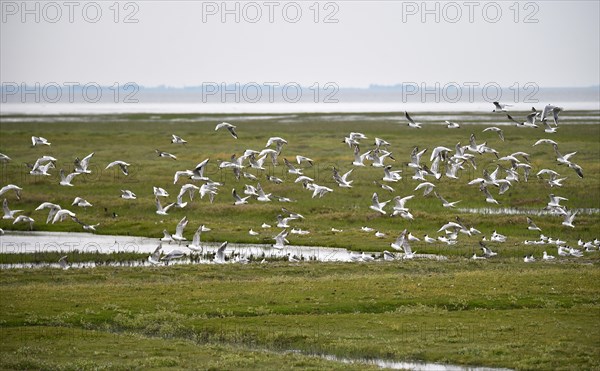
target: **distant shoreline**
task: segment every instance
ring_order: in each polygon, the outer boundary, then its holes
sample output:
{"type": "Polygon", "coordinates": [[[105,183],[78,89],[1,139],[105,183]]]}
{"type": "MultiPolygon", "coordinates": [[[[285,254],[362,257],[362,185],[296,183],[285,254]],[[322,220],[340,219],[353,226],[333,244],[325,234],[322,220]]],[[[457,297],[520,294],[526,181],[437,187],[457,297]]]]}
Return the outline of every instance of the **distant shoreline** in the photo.
{"type": "MultiPolygon", "coordinates": [[[[465,103],[461,102],[453,103],[431,103],[371,102],[361,103],[357,102],[345,103],[302,103],[297,103],[201,103],[54,103],[39,104],[31,103],[7,103],[0,105],[0,115],[46,115],[69,114],[211,114],[261,114],[342,113],[390,113],[407,111],[414,112],[472,112],[491,113],[493,108],[492,103],[484,102],[465,103]]],[[[600,102],[596,101],[580,102],[566,102],[551,102],[562,107],[567,111],[600,111],[600,102]]],[[[540,111],[547,102],[538,103],[522,103],[514,104],[511,111],[529,111],[533,105],[540,111]]]]}

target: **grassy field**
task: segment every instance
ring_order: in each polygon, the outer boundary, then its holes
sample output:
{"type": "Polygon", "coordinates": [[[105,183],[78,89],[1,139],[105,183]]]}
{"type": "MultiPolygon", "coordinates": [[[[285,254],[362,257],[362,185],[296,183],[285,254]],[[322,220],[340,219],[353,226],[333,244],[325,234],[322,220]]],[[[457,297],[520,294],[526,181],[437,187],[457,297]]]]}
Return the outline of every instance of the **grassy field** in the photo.
{"type": "MultiPolygon", "coordinates": [[[[445,177],[436,182],[438,192],[449,200],[461,200],[459,208],[514,208],[541,210],[547,203],[550,192],[569,198],[564,204],[569,208],[600,208],[600,125],[577,124],[598,122],[597,113],[573,112],[573,123],[566,117],[557,134],[546,134],[541,130],[504,127],[506,141],[502,142],[495,133],[482,133],[483,128],[506,119],[490,114],[488,124],[469,124],[455,130],[444,129],[441,123],[445,115],[418,115],[422,122],[433,121],[420,130],[409,129],[394,115],[376,114],[355,118],[351,115],[299,115],[294,118],[279,117],[236,121],[235,117],[225,118],[238,125],[239,140],[235,140],[226,132],[214,132],[214,126],[224,118],[218,116],[172,115],[97,116],[89,123],[89,117],[59,118],[50,123],[24,122],[2,122],[1,127],[0,152],[8,155],[14,160],[2,167],[1,184],[18,184],[24,188],[22,201],[8,193],[9,207],[20,209],[35,219],[34,230],[81,231],[81,227],[74,223],[43,224],[48,211],[33,211],[41,202],[50,201],[75,211],[81,220],[88,223],[100,223],[97,233],[161,237],[164,228],[173,232],[178,221],[185,215],[191,220],[184,234],[189,240],[199,224],[205,224],[214,230],[203,235],[206,240],[271,244],[277,231],[260,229],[262,223],[275,224],[282,205],[307,217],[304,221],[292,222],[293,226],[312,232],[306,236],[289,235],[291,244],[340,247],[369,251],[384,251],[402,229],[407,228],[416,236],[436,236],[440,225],[459,216],[488,236],[495,229],[510,237],[505,246],[518,249],[525,239],[537,239],[540,233],[526,230],[525,215],[476,215],[443,208],[440,201],[433,196],[423,197],[421,192],[413,190],[419,182],[411,179],[414,172],[406,166],[413,147],[428,148],[422,162],[429,165],[429,154],[435,146],[442,145],[453,149],[456,143],[468,144],[470,134],[475,133],[478,143],[485,141],[502,155],[524,150],[531,155],[532,175],[528,182],[515,183],[507,193],[498,196],[495,189],[490,190],[501,204],[489,206],[477,186],[465,186],[468,181],[481,175],[483,169],[494,170],[497,164],[506,167],[507,162],[498,163],[492,154],[477,155],[477,170],[467,167],[456,181],[445,177]],[[293,160],[297,153],[313,158],[316,165],[303,171],[319,183],[335,190],[321,199],[311,199],[311,193],[292,181],[297,177],[287,173],[285,166],[271,167],[264,172],[285,179],[282,185],[271,184],[259,170],[248,170],[256,175],[267,192],[295,199],[295,203],[283,204],[278,202],[262,203],[252,200],[246,205],[234,206],[230,193],[233,187],[241,194],[245,183],[255,183],[244,179],[237,181],[230,170],[218,170],[218,163],[247,149],[261,150],[270,136],[281,136],[289,141],[279,157],[293,160]],[[363,152],[370,148],[375,137],[387,139],[396,161],[388,161],[395,169],[403,169],[403,179],[391,185],[397,190],[393,194],[376,187],[372,181],[382,179],[383,171],[369,166],[355,169],[350,179],[354,179],[353,189],[338,188],[331,176],[331,167],[335,166],[344,172],[352,168],[353,153],[341,140],[352,131],[359,131],[368,135],[361,148],[363,152]],[[173,186],[174,170],[191,169],[205,158],[210,158],[207,176],[224,184],[213,204],[197,197],[183,209],[172,209],[167,217],[156,215],[152,187],[161,186],[170,193],[169,202],[173,202],[184,180],[173,186]],[[383,201],[397,196],[416,195],[407,204],[414,216],[414,221],[382,216],[370,210],[371,196],[376,190],[383,201]],[[93,174],[76,176],[73,187],[58,186],[58,168],[72,169],[75,156],[80,158],[95,151],[91,164],[93,174]],[[531,146],[541,137],[556,140],[562,153],[578,151],[572,159],[583,167],[585,178],[579,179],[574,171],[558,164],[550,145],[531,146]],[[53,176],[40,178],[29,175],[25,163],[32,163],[41,155],[51,155],[59,160],[53,176]],[[554,169],[567,178],[562,188],[552,188],[532,174],[543,168],[554,169]],[[130,176],[125,176],[117,169],[103,170],[107,163],[119,159],[131,163],[130,176]],[[47,137],[53,146],[30,148],[31,134],[47,137]],[[76,195],[85,198],[95,206],[86,210],[70,205],[76,195]],[[386,238],[378,239],[359,230],[366,225],[387,234],[386,238]],[[178,161],[156,157],[154,148],[171,152],[178,156],[178,161]],[[137,201],[120,199],[120,189],[129,189],[138,195],[137,201]],[[170,133],[178,134],[189,142],[184,146],[170,144],[170,133]],[[256,237],[247,234],[250,228],[262,233],[256,237]],[[344,230],[341,234],[331,232],[332,227],[344,230]]],[[[599,214],[587,215],[581,212],[575,219],[576,229],[561,226],[562,218],[554,216],[539,216],[534,219],[545,235],[556,237],[588,240],[598,237],[599,214]]],[[[464,238],[452,250],[458,255],[469,254],[478,237],[464,238]]],[[[415,243],[421,252],[434,252],[447,249],[441,246],[415,243]]],[[[26,230],[28,225],[12,225],[10,220],[1,220],[0,228],[26,230]]]]}
{"type": "Polygon", "coordinates": [[[531,369],[599,369],[600,365],[597,349],[600,344],[600,323],[598,319],[600,296],[597,286],[600,273],[596,265],[583,265],[578,263],[532,264],[496,261],[482,262],[457,262],[408,261],[364,264],[340,263],[271,263],[267,265],[211,265],[145,268],[103,268],[61,271],[54,269],[1,271],[0,278],[2,291],[1,312],[2,352],[0,367],[8,369],[39,368],[127,369],[136,368],[260,369],[291,368],[331,369],[341,365],[301,355],[328,354],[355,359],[417,360],[443,363],[531,369]],[[286,350],[299,350],[302,354],[285,354],[286,350]],[[125,359],[123,363],[115,361],[116,354],[125,359]]]}
{"type": "MultiPolygon", "coordinates": [[[[466,168],[456,181],[445,177],[435,182],[441,195],[465,208],[510,208],[542,210],[551,192],[570,199],[562,203],[570,209],[600,209],[600,129],[597,112],[565,112],[558,133],[503,126],[506,142],[482,129],[507,120],[490,114],[456,130],[444,129],[441,123],[448,116],[461,116],[461,123],[469,120],[466,113],[412,115],[425,124],[422,130],[410,130],[396,117],[402,114],[257,116],[141,115],[81,116],[48,118],[3,117],[0,127],[0,151],[13,159],[1,165],[0,185],[15,184],[24,187],[22,201],[7,193],[10,208],[21,209],[36,220],[34,230],[81,232],[76,223],[44,224],[47,212],[32,211],[42,202],[51,201],[76,212],[83,222],[100,224],[97,233],[161,237],[163,228],[172,231],[184,215],[191,221],[184,234],[189,239],[201,223],[213,229],[202,237],[207,241],[270,243],[279,229],[261,230],[261,223],[275,224],[282,205],[307,217],[291,225],[312,232],[306,236],[289,235],[291,244],[340,247],[361,251],[382,252],[405,227],[417,236],[437,236],[440,226],[458,216],[488,237],[494,229],[508,236],[506,243],[489,243],[499,256],[481,262],[466,259],[479,250],[479,236],[460,235],[457,245],[412,243],[414,251],[447,255],[447,262],[423,260],[365,263],[274,262],[244,265],[199,265],[135,268],[105,266],[93,269],[13,269],[0,271],[0,369],[368,369],[367,363],[344,364],[310,355],[327,354],[342,358],[404,360],[525,369],[600,369],[600,327],[599,252],[588,253],[582,258],[561,258],[554,262],[523,263],[522,256],[530,253],[539,258],[544,250],[556,256],[556,246],[523,244],[523,240],[536,240],[540,233],[527,230],[526,215],[479,215],[443,208],[439,199],[414,191],[413,171],[406,166],[412,147],[429,148],[422,162],[428,164],[430,150],[439,144],[453,149],[457,141],[467,145],[471,132],[504,155],[523,150],[531,155],[532,177],[517,183],[503,196],[491,191],[501,205],[488,205],[477,186],[467,187],[466,182],[497,166],[493,154],[477,155],[477,170],[466,168]],[[280,156],[293,160],[298,153],[316,160],[304,173],[335,191],[315,200],[281,164],[265,172],[285,179],[283,185],[270,184],[262,173],[252,170],[267,192],[297,200],[292,204],[251,202],[234,207],[230,189],[242,190],[246,180],[236,181],[230,170],[218,171],[218,163],[249,148],[261,150],[270,136],[281,136],[289,141],[280,156]],[[331,177],[331,165],[345,172],[351,168],[352,152],[341,140],[353,130],[367,135],[360,148],[363,152],[370,148],[375,136],[387,140],[396,160],[388,163],[405,172],[392,193],[376,188],[372,182],[383,177],[383,170],[369,167],[353,170],[353,189],[338,188],[331,177]],[[169,190],[173,202],[183,182],[173,186],[174,171],[189,169],[209,157],[208,177],[224,183],[214,203],[196,197],[185,209],[173,209],[168,216],[155,215],[153,185],[169,190]],[[407,205],[416,219],[412,221],[380,215],[368,209],[375,190],[383,201],[398,195],[416,195],[407,205]],[[83,157],[93,151],[92,174],[76,176],[73,187],[58,186],[58,168],[72,169],[74,157],[83,157]],[[572,159],[583,167],[584,179],[558,163],[549,145],[531,146],[539,137],[556,140],[562,153],[578,151],[572,159]],[[41,179],[30,176],[25,164],[50,154],[59,160],[52,176],[41,179]],[[552,188],[534,175],[541,168],[554,169],[567,178],[562,188],[552,188]],[[214,125],[224,120],[237,125],[238,141],[225,132],[214,132],[214,125]],[[132,163],[129,177],[104,166],[115,159],[132,163]],[[30,147],[30,135],[46,136],[52,147],[30,147]],[[85,210],[69,205],[79,195],[95,205],[85,210]],[[177,161],[156,157],[155,147],[179,156],[177,161]],[[121,200],[120,189],[129,189],[138,195],[138,200],[121,200]],[[388,234],[384,239],[359,230],[365,225],[388,234]],[[171,133],[189,141],[184,147],[170,144],[171,133]],[[256,238],[247,234],[250,227],[261,233],[256,238]]],[[[576,246],[576,240],[600,238],[600,214],[580,212],[572,229],[561,225],[562,218],[548,215],[532,216],[544,234],[576,246]]],[[[56,252],[25,256],[15,254],[2,257],[0,263],[56,261],[56,252]]],[[[97,260],[105,262],[144,258],[132,253],[109,257],[89,252],[73,255],[73,261],[97,260]]],[[[27,230],[27,226],[0,219],[3,230],[27,230]]]]}

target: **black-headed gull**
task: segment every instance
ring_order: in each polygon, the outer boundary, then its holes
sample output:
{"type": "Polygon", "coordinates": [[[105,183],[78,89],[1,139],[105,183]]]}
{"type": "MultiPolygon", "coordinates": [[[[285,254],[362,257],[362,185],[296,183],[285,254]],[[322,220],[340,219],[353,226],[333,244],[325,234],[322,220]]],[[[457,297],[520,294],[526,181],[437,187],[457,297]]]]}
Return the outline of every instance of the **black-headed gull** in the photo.
{"type": "Polygon", "coordinates": [[[422,128],[420,123],[415,122],[410,116],[406,110],[405,113],[405,118],[409,121],[408,123],[408,127],[413,128],[418,128],[418,129],[422,128]]]}
{"type": "Polygon", "coordinates": [[[503,130],[497,127],[488,127],[484,129],[483,132],[490,131],[496,132],[501,140],[503,141],[505,140],[503,132],[503,130]]]}
{"type": "Polygon", "coordinates": [[[39,211],[45,209],[50,209],[46,222],[46,224],[50,223],[51,222],[58,211],[61,210],[61,206],[57,204],[52,203],[48,202],[44,202],[38,206],[35,210],[35,211],[39,211]]]}
{"type": "Polygon", "coordinates": [[[225,241],[219,247],[215,253],[215,256],[212,261],[218,264],[224,264],[225,262],[225,250],[227,247],[227,241],[225,241]]]}
{"type": "Polygon", "coordinates": [[[535,224],[531,218],[527,217],[527,221],[528,225],[527,229],[529,230],[533,230],[540,231],[542,230],[535,224]]]}
{"type": "Polygon", "coordinates": [[[205,231],[206,231],[205,226],[201,225],[196,231],[193,237],[192,242],[191,244],[186,245],[186,247],[193,251],[197,252],[201,252],[203,251],[203,247],[201,244],[201,233],[205,231]]]}
{"type": "Polygon", "coordinates": [[[118,165],[123,174],[127,176],[129,173],[128,166],[129,168],[130,164],[126,162],[118,160],[110,163],[106,166],[105,170],[111,168],[118,165]]]}
{"type": "Polygon", "coordinates": [[[24,215],[18,215],[13,222],[13,224],[22,223],[29,223],[29,226],[30,230],[33,230],[34,219],[28,216],[24,215]]]}
{"type": "Polygon", "coordinates": [[[171,143],[176,144],[185,144],[188,142],[186,141],[180,137],[174,134],[172,134],[172,138],[171,143]]]}
{"type": "Polygon", "coordinates": [[[10,210],[8,206],[8,202],[6,198],[5,198],[3,202],[3,213],[4,211],[3,219],[14,219],[17,213],[24,211],[22,210],[10,210]]]}
{"type": "Polygon", "coordinates": [[[443,207],[450,208],[454,208],[457,203],[461,202],[461,200],[457,201],[451,202],[448,201],[437,193],[437,191],[434,191],[435,196],[442,201],[442,203],[443,207]]]}
{"type": "Polygon", "coordinates": [[[232,196],[234,199],[234,205],[241,205],[249,203],[247,201],[247,199],[251,196],[241,197],[237,194],[237,193],[235,189],[232,189],[232,196]]]}
{"type": "Polygon", "coordinates": [[[21,198],[21,192],[23,188],[20,187],[13,184],[8,184],[0,189],[0,196],[1,196],[10,191],[15,191],[15,193],[17,200],[20,200],[21,198]]]}
{"type": "Polygon", "coordinates": [[[86,200],[80,197],[76,197],[72,203],[71,205],[73,206],[75,205],[84,208],[94,206],[86,200]]]}
{"type": "Polygon", "coordinates": [[[164,216],[167,216],[168,214],[169,209],[171,209],[175,204],[176,203],[171,203],[163,207],[160,202],[160,200],[157,196],[155,199],[156,210],[156,214],[164,216]]]}
{"type": "Polygon", "coordinates": [[[78,173],[82,173],[89,174],[92,172],[88,169],[89,163],[91,159],[94,154],[94,152],[92,152],[81,160],[77,158],[75,159],[74,164],[75,168],[74,171],[78,173]]]}
{"type": "Polygon", "coordinates": [[[67,260],[68,258],[69,257],[65,255],[60,258],[58,262],[59,266],[64,270],[66,270],[70,268],[70,267],[67,260]]]}
{"type": "Polygon", "coordinates": [[[43,137],[33,136],[31,137],[32,145],[32,146],[45,145],[50,146],[51,144],[47,139],[43,137]]]}
{"type": "Polygon", "coordinates": [[[76,217],[76,214],[66,209],[59,209],[53,217],[52,224],[54,224],[57,222],[61,222],[69,218],[73,219],[72,218],[76,217]]]}
{"type": "Polygon", "coordinates": [[[509,107],[513,105],[506,104],[502,104],[496,101],[493,102],[494,106],[494,110],[491,112],[505,112],[507,111],[506,107],[509,107]]]}
{"type": "Polygon", "coordinates": [[[369,208],[384,215],[388,213],[383,209],[391,200],[386,201],[382,202],[379,202],[379,199],[377,193],[373,193],[372,198],[372,204],[369,208]]]}
{"type": "Polygon", "coordinates": [[[153,252],[148,258],[148,260],[151,264],[156,265],[160,264],[161,259],[161,255],[162,243],[159,243],[159,244],[153,252]]]}
{"type": "Polygon", "coordinates": [[[63,186],[73,186],[71,183],[75,176],[79,175],[81,173],[76,173],[76,172],[66,175],[63,169],[60,169],[60,173],[59,171],[60,177],[61,179],[59,184],[63,186]]]}
{"type": "Polygon", "coordinates": [[[526,120],[523,122],[516,121],[514,118],[507,114],[508,119],[509,119],[515,123],[517,127],[523,127],[536,128],[539,126],[535,124],[536,116],[537,118],[537,114],[538,113],[534,112],[526,116],[526,120]]]}
{"type": "Polygon", "coordinates": [[[80,224],[85,231],[96,232],[96,226],[97,228],[100,224],[101,223],[93,224],[87,224],[81,221],[76,217],[72,217],[72,220],[77,223],[80,224]]]}
{"type": "Polygon", "coordinates": [[[176,232],[171,237],[180,244],[182,241],[186,241],[187,240],[183,235],[184,228],[187,226],[188,222],[187,216],[184,216],[179,222],[176,227],[176,232]]]}
{"type": "Polygon", "coordinates": [[[289,235],[287,229],[283,229],[279,234],[272,238],[275,240],[275,244],[272,245],[273,248],[278,249],[282,249],[290,242],[285,238],[289,235]]]}
{"type": "Polygon", "coordinates": [[[233,138],[238,139],[238,136],[235,130],[236,128],[237,127],[233,125],[226,122],[222,122],[222,123],[216,125],[215,130],[216,131],[223,128],[226,128],[229,132],[233,138]]]}
{"type": "Polygon", "coordinates": [[[174,160],[177,160],[177,157],[174,155],[170,153],[162,151],[158,149],[155,149],[156,154],[157,152],[158,157],[170,158],[174,160]]]}
{"type": "Polygon", "coordinates": [[[121,198],[126,199],[135,199],[138,197],[132,191],[128,190],[121,190],[121,198]]]}
{"type": "Polygon", "coordinates": [[[333,179],[335,180],[339,187],[344,188],[352,188],[352,186],[353,180],[349,180],[347,179],[349,175],[353,172],[353,169],[351,169],[347,172],[342,175],[340,175],[336,167],[333,167],[333,179]]]}
{"type": "Polygon", "coordinates": [[[459,124],[455,122],[451,122],[446,120],[445,122],[445,126],[449,129],[455,129],[460,128],[460,126],[459,124]]]}

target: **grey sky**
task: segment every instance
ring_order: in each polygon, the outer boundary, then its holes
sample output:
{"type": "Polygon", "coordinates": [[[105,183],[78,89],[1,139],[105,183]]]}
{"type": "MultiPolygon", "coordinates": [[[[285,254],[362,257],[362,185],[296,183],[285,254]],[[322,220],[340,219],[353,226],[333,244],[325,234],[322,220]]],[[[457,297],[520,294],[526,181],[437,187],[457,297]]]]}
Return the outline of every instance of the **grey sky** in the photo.
{"type": "Polygon", "coordinates": [[[532,82],[542,86],[587,86],[600,84],[600,1],[466,2],[427,2],[427,8],[434,11],[423,20],[422,2],[382,1],[324,1],[270,2],[227,2],[229,9],[239,8],[239,24],[232,13],[222,22],[222,2],[156,1],[120,2],[118,16],[113,1],[73,2],[73,23],[69,22],[69,9],[61,0],[48,7],[47,2],[27,2],[33,13],[23,16],[21,1],[1,1],[0,40],[0,81],[5,82],[28,83],[69,82],[105,84],[134,82],[140,85],[196,86],[206,82],[229,83],[242,82],[295,82],[308,86],[314,83],[334,82],[342,87],[365,87],[371,84],[391,85],[404,82],[433,83],[495,82],[503,86],[532,82]],[[126,15],[131,15],[138,23],[124,23],[126,15]],[[94,24],[96,5],[103,11],[94,24]],[[263,16],[253,24],[257,8],[263,16]],[[333,23],[324,23],[326,15],[331,15],[333,23]],[[273,22],[268,21],[270,8],[273,15],[273,22]],[[85,6],[87,11],[87,19],[81,14],[85,6]],[[303,13],[296,18],[296,8],[303,13]]]}

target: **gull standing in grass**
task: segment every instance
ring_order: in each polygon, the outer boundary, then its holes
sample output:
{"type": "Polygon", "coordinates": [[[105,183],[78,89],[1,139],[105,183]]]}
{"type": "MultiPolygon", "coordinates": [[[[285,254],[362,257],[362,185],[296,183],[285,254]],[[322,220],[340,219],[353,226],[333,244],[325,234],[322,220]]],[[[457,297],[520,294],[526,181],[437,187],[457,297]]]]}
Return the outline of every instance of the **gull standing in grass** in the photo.
{"type": "Polygon", "coordinates": [[[455,129],[460,128],[460,126],[459,124],[455,122],[451,122],[446,120],[445,123],[446,127],[449,129],[455,129]]]}
{"type": "Polygon", "coordinates": [[[3,210],[4,214],[3,219],[14,219],[17,213],[24,211],[22,210],[10,210],[8,206],[8,202],[6,198],[5,198],[3,202],[3,210]]]}
{"type": "Polygon", "coordinates": [[[223,128],[226,128],[230,133],[233,138],[238,139],[238,136],[235,130],[236,128],[237,127],[233,125],[226,122],[222,122],[222,123],[216,125],[215,130],[216,131],[223,128]]]}
{"type": "Polygon", "coordinates": [[[545,251],[543,251],[543,255],[542,259],[546,261],[555,260],[555,256],[550,255],[545,251]]]}

